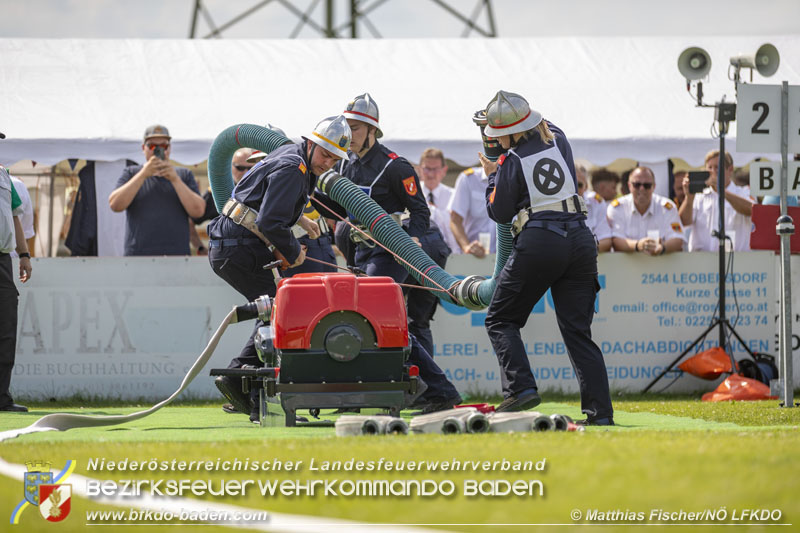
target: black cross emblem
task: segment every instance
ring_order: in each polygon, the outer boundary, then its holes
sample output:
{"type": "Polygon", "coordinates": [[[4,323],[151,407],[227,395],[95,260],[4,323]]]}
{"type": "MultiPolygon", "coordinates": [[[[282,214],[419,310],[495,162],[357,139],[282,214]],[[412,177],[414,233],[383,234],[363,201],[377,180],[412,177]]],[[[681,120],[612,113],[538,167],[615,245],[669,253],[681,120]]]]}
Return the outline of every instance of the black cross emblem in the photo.
{"type": "Polygon", "coordinates": [[[543,158],[535,163],[533,170],[533,184],[542,194],[550,196],[558,193],[563,187],[565,180],[565,173],[557,161],[549,158],[543,158]]]}

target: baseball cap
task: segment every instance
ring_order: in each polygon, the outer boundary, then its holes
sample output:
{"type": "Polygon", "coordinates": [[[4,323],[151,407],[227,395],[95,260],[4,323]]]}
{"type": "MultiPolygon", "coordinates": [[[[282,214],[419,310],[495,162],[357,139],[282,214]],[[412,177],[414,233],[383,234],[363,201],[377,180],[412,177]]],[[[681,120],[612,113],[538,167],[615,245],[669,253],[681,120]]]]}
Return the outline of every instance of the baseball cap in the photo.
{"type": "Polygon", "coordinates": [[[171,139],[168,129],[164,126],[156,124],[148,127],[145,131],[144,136],[144,140],[146,141],[151,138],[156,137],[165,137],[171,139]]]}

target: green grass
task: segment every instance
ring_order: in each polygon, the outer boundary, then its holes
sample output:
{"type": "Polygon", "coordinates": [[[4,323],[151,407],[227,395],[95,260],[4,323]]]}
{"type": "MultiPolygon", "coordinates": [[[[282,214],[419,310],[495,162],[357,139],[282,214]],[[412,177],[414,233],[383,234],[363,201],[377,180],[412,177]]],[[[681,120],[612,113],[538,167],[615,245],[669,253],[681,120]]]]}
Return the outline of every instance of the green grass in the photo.
{"type": "MultiPolygon", "coordinates": [[[[215,502],[277,512],[374,522],[442,524],[572,524],[571,510],[641,511],[648,515],[651,509],[698,511],[725,507],[729,514],[735,509],[782,509],[782,524],[800,524],[800,508],[795,503],[800,484],[796,455],[800,440],[798,409],[778,409],[776,401],[709,404],[686,398],[635,396],[615,399],[617,428],[590,428],[584,433],[531,433],[446,436],[430,435],[336,438],[331,428],[260,428],[249,423],[244,415],[227,415],[216,404],[196,403],[167,408],[148,418],[121,426],[26,435],[0,444],[0,455],[12,464],[34,459],[46,459],[59,469],[67,459],[77,459],[77,473],[100,479],[145,479],[154,475],[144,472],[86,471],[90,458],[151,460],[273,459],[304,462],[298,472],[173,472],[156,476],[196,479],[329,480],[428,479],[455,483],[456,496],[372,498],[368,497],[282,496],[264,497],[254,491],[243,497],[213,498],[215,502]],[[340,460],[386,460],[535,461],[547,459],[543,472],[440,472],[321,472],[308,469],[312,458],[317,462],[340,460]],[[465,479],[541,480],[544,496],[467,497],[460,493],[465,479]]],[[[23,517],[25,531],[51,530],[78,531],[103,529],[86,527],[82,511],[104,507],[79,498],[68,521],[53,527],[43,521],[32,507],[23,517]]],[[[5,521],[21,496],[22,483],[5,480],[0,485],[0,517],[5,521]]],[[[450,531],[562,531],[570,528],[520,525],[483,527],[459,525],[441,525],[450,531]]],[[[548,395],[541,411],[580,415],[576,397],[548,395]]],[[[44,414],[44,410],[27,414],[0,417],[0,430],[26,425],[44,414]]],[[[114,413],[136,411],[133,407],[92,408],[81,412],[114,413]]],[[[604,531],[630,531],[635,528],[613,524],[591,528],[604,531]]],[[[763,526],[736,525],[735,530],[762,530],[763,526]]],[[[730,532],[730,527],[702,527],[730,532]]],[[[218,527],[203,527],[204,532],[218,527]]]]}

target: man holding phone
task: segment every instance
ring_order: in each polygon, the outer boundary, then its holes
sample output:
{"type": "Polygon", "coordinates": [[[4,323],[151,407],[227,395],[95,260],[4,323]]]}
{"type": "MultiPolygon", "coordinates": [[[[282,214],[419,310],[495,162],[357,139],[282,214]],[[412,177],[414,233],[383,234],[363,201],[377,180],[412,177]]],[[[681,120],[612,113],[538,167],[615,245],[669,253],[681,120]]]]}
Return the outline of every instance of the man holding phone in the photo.
{"type": "Polygon", "coordinates": [[[205,209],[205,202],[199,194],[198,186],[192,173],[187,169],[173,167],[169,161],[171,150],[171,137],[166,127],[154,124],[146,129],[142,149],[146,160],[145,164],[126,167],[118,181],[117,188],[109,195],[109,205],[113,212],[126,212],[125,256],[170,255],[190,255],[188,217],[200,217],[205,209]]]}
{"type": "MultiPolygon", "coordinates": [[[[697,179],[699,175],[695,175],[695,182],[691,178],[693,173],[684,178],[683,185],[686,197],[679,210],[680,217],[684,226],[692,226],[688,244],[689,251],[718,251],[720,241],[712,234],[719,229],[718,198],[717,185],[719,162],[719,150],[713,150],[705,156],[705,167],[708,172],[707,187],[701,189],[697,179]]],[[[725,182],[725,233],[733,242],[733,251],[750,250],[751,215],[754,202],[750,196],[749,187],[740,187],[731,182],[734,169],[733,161],[730,153],[726,151],[724,176],[725,182]]]]}

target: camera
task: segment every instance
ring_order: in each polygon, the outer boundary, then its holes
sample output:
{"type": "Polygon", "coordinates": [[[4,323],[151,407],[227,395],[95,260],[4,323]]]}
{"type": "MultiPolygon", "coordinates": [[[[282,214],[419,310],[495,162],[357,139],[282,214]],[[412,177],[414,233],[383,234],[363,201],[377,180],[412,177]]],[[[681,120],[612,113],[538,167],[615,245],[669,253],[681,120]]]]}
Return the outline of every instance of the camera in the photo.
{"type": "Polygon", "coordinates": [[[707,171],[694,171],[688,173],[689,183],[689,193],[692,194],[701,193],[706,188],[706,184],[711,174],[707,171]]]}
{"type": "Polygon", "coordinates": [[[165,152],[163,147],[161,146],[157,146],[153,151],[154,155],[160,159],[165,161],[165,152]]]}

